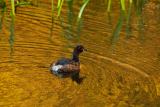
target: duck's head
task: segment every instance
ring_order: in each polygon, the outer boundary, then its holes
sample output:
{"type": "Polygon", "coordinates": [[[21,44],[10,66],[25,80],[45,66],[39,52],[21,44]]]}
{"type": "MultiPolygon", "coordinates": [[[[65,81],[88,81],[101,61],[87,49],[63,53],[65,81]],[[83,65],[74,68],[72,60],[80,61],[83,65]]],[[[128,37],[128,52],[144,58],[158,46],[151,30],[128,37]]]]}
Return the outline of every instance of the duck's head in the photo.
{"type": "Polygon", "coordinates": [[[83,52],[83,51],[87,51],[86,50],[83,45],[77,45],[74,49],[74,53],[79,54],[83,52]]]}

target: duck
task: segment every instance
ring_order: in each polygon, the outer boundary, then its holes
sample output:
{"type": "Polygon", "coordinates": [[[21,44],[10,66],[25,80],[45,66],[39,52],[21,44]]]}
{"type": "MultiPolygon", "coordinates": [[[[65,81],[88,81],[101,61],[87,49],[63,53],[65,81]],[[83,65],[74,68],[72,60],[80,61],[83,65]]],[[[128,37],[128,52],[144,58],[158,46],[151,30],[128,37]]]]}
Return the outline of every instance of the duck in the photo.
{"type": "Polygon", "coordinates": [[[56,61],[51,63],[50,68],[51,73],[59,77],[63,78],[67,77],[71,77],[72,80],[78,82],[76,83],[80,83],[81,79],[79,76],[80,70],[80,63],[79,56],[83,51],[87,51],[86,50],[83,45],[78,45],[73,49],[72,56],[71,58],[64,58],[64,57],[56,61]]]}

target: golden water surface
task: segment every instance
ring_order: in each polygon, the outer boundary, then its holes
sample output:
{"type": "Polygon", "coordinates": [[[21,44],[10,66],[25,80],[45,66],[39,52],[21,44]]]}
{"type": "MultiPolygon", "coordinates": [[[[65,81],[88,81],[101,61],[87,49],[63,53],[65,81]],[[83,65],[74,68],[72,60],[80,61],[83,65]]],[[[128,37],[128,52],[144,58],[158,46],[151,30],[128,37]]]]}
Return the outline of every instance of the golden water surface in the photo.
{"type": "Polygon", "coordinates": [[[110,41],[111,36],[119,15],[118,7],[113,7],[114,12],[111,15],[110,19],[106,11],[106,3],[102,0],[91,0],[83,15],[83,22],[81,26],[81,32],[77,33],[76,20],[76,16],[81,2],[74,2],[73,13],[73,17],[69,17],[69,13],[72,14],[72,11],[68,11],[67,3],[64,7],[62,11],[61,19],[54,18],[54,23],[52,26],[51,9],[51,2],[44,0],[39,0],[38,2],[34,2],[34,6],[25,6],[17,8],[15,23],[15,32],[13,52],[11,54],[9,41],[10,31],[10,18],[7,18],[9,13],[4,14],[7,16],[3,21],[3,27],[0,33],[0,107],[160,107],[160,12],[160,5],[153,1],[146,4],[143,13],[144,26],[140,31],[138,25],[138,18],[133,14],[131,21],[131,37],[126,40],[125,23],[124,25],[117,43],[113,46],[110,41]],[[80,58],[81,66],[80,76],[84,78],[81,84],[77,84],[69,78],[59,78],[50,73],[49,68],[51,62],[61,57],[71,57],[72,49],[78,44],[82,44],[86,47],[88,51],[81,54],[80,58]]]}

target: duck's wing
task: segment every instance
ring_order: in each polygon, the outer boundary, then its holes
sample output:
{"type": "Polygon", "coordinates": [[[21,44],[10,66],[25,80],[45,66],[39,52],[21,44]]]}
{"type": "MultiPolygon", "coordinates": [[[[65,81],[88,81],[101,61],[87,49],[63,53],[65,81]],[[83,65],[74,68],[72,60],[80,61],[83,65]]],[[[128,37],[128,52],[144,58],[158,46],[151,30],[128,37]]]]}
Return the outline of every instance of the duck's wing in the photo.
{"type": "Polygon", "coordinates": [[[53,71],[57,71],[55,72],[67,74],[68,73],[79,72],[80,70],[80,66],[79,62],[75,62],[72,60],[67,58],[63,58],[61,59],[56,62],[51,64],[50,68],[52,68],[49,70],[53,71]]]}
{"type": "Polygon", "coordinates": [[[52,62],[50,66],[51,69],[53,66],[61,65],[63,65],[67,64],[71,62],[71,60],[66,58],[62,58],[56,61],[57,62],[52,62]]]}
{"type": "Polygon", "coordinates": [[[79,72],[80,71],[80,67],[79,63],[73,63],[73,62],[69,64],[66,64],[59,69],[59,72],[68,73],[79,72]]]}

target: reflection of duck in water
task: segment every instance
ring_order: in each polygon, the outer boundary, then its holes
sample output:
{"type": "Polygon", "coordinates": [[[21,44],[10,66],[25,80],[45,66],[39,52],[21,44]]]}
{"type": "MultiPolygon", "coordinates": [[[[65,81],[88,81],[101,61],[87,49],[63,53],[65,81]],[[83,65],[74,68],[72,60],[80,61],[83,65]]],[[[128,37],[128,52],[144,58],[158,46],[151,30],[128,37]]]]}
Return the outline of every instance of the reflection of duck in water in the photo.
{"type": "Polygon", "coordinates": [[[66,58],[62,58],[55,62],[51,64],[50,69],[51,72],[56,75],[60,77],[71,77],[73,81],[77,81],[75,82],[80,83],[81,79],[79,77],[80,68],[79,55],[81,53],[85,50],[83,46],[81,45],[79,45],[75,47],[73,51],[73,55],[71,59],[66,58]]]}

